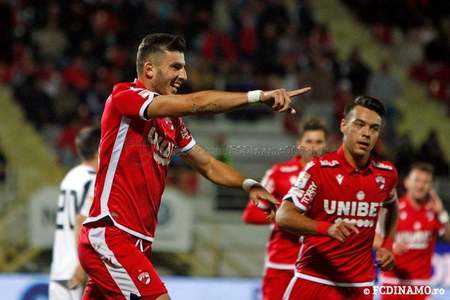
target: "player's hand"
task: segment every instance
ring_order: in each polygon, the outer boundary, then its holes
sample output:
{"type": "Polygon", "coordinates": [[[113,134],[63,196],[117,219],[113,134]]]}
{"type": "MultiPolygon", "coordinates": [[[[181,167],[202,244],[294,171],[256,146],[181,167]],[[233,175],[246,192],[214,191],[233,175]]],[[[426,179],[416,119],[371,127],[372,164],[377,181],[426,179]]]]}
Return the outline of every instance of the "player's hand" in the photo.
{"type": "Polygon", "coordinates": [[[340,223],[335,223],[329,227],[328,231],[328,235],[333,238],[341,242],[343,242],[351,235],[360,233],[359,232],[359,231],[355,225],[350,223],[344,222],[338,222],[340,223]]]}
{"type": "Polygon", "coordinates": [[[279,89],[268,91],[264,91],[261,98],[261,102],[271,107],[274,111],[279,112],[285,112],[294,113],[296,112],[292,105],[292,99],[290,98],[297,96],[302,95],[310,91],[312,87],[307,87],[291,91],[287,91],[284,89],[279,89]]]}
{"type": "Polygon", "coordinates": [[[376,252],[376,261],[378,265],[382,271],[388,271],[392,270],[395,264],[394,257],[391,251],[385,248],[379,248],[376,252]]]}
{"type": "Polygon", "coordinates": [[[250,189],[249,196],[249,197],[253,202],[255,206],[268,213],[275,210],[276,207],[279,203],[275,197],[263,187],[261,186],[254,186],[250,189]]]}
{"type": "Polygon", "coordinates": [[[67,287],[70,289],[75,289],[82,285],[84,282],[85,278],[85,274],[82,268],[80,267],[78,267],[69,281],[68,280],[67,287]]]}
{"type": "Polygon", "coordinates": [[[437,214],[439,214],[445,210],[443,203],[439,196],[434,189],[432,189],[429,194],[430,196],[430,205],[432,210],[437,214]]]}
{"type": "Polygon", "coordinates": [[[402,254],[406,252],[408,249],[408,244],[404,242],[395,242],[393,245],[393,252],[398,254],[402,254]]]}

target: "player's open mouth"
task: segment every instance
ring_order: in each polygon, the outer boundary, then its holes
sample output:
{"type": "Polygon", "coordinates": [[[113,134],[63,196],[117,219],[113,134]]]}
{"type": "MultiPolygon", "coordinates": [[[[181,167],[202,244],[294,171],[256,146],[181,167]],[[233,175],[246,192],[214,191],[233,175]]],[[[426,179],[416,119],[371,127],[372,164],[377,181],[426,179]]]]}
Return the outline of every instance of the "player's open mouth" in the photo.
{"type": "Polygon", "coordinates": [[[367,149],[370,145],[370,143],[361,141],[358,141],[357,144],[362,148],[367,149]]]}
{"type": "Polygon", "coordinates": [[[181,83],[179,82],[171,82],[170,86],[176,90],[177,90],[181,87],[181,83]]]}

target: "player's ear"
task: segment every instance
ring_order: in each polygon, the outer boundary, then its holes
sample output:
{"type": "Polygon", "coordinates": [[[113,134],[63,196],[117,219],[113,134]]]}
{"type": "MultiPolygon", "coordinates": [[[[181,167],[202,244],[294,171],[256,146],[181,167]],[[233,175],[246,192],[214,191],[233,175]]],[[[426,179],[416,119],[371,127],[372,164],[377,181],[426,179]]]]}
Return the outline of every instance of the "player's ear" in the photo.
{"type": "Polygon", "coordinates": [[[154,70],[155,72],[154,66],[150,61],[146,61],[144,64],[143,69],[144,76],[148,79],[152,79],[154,76],[154,70]]]}
{"type": "Polygon", "coordinates": [[[340,129],[341,133],[344,133],[345,128],[347,124],[347,123],[345,118],[342,118],[340,124],[340,129]]]}

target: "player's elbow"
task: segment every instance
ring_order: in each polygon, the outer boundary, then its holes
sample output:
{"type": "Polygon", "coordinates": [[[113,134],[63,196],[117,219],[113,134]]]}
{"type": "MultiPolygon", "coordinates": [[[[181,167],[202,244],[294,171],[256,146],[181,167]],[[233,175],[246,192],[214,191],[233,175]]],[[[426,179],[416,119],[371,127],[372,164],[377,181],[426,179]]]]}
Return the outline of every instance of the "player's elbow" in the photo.
{"type": "Polygon", "coordinates": [[[278,227],[282,230],[286,231],[290,229],[290,223],[289,212],[286,208],[285,206],[281,205],[279,209],[277,211],[275,217],[275,222],[278,227]]]}

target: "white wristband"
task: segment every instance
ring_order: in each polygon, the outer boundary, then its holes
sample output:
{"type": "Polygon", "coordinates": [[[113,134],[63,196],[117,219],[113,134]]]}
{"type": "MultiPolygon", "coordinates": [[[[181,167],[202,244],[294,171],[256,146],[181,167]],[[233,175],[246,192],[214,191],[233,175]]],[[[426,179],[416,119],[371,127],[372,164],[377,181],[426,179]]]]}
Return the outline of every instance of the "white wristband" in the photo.
{"type": "Polygon", "coordinates": [[[253,90],[248,92],[247,93],[247,97],[248,103],[253,103],[260,102],[263,94],[263,91],[261,90],[253,90]]]}
{"type": "Polygon", "coordinates": [[[438,216],[438,219],[441,224],[445,224],[445,223],[449,222],[449,215],[446,210],[442,211],[438,216]]]}
{"type": "Polygon", "coordinates": [[[242,187],[244,191],[249,192],[252,187],[257,186],[261,186],[261,185],[258,181],[248,178],[243,181],[242,187]]]}

